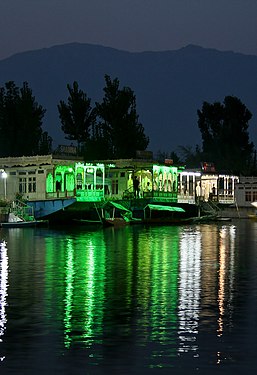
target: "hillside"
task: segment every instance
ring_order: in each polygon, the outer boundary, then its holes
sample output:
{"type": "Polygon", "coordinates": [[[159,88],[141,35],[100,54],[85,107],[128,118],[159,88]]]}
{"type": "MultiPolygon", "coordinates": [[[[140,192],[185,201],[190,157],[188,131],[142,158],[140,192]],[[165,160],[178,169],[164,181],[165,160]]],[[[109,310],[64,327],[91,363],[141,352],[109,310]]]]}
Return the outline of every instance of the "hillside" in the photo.
{"type": "Polygon", "coordinates": [[[230,52],[222,52],[191,45],[175,51],[132,53],[95,45],[74,43],[21,53],[0,61],[0,86],[11,79],[18,85],[27,80],[38,102],[47,110],[44,120],[44,127],[54,139],[55,145],[65,142],[58,116],[57,105],[61,99],[66,100],[68,94],[66,85],[76,80],[80,86],[92,100],[92,105],[96,101],[101,101],[103,96],[104,78],[105,73],[120,80],[121,87],[128,86],[135,92],[137,99],[137,109],[140,120],[144,126],[146,134],[150,137],[149,149],[155,152],[159,150],[166,151],[175,151],[179,145],[190,146],[201,144],[201,138],[197,124],[197,109],[201,108],[203,101],[222,101],[226,95],[234,95],[240,98],[253,114],[249,130],[252,141],[257,145],[257,57],[230,52]]]}

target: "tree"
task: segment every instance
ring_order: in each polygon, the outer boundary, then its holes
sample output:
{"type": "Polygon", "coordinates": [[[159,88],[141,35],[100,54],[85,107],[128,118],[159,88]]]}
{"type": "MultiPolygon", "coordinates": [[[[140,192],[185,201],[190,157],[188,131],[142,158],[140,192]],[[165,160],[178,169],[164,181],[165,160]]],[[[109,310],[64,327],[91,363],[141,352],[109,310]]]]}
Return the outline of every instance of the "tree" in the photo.
{"type": "Polygon", "coordinates": [[[178,151],[179,149],[180,161],[181,163],[185,165],[186,165],[187,168],[194,168],[198,166],[199,167],[202,160],[202,154],[199,145],[197,145],[196,144],[195,149],[191,146],[179,146],[178,151]]]}
{"type": "Polygon", "coordinates": [[[159,150],[158,151],[156,155],[156,160],[160,163],[164,163],[165,159],[170,159],[172,160],[174,165],[177,165],[181,163],[181,161],[178,155],[175,151],[170,152],[170,153],[159,150]]]}
{"type": "Polygon", "coordinates": [[[106,85],[104,89],[104,97],[102,103],[96,103],[96,112],[99,119],[98,128],[98,140],[101,139],[102,143],[105,147],[104,149],[106,158],[127,158],[136,156],[136,150],[145,150],[147,147],[150,139],[145,135],[143,126],[139,121],[139,117],[136,111],[136,98],[133,92],[130,88],[126,87],[119,89],[119,81],[116,77],[113,81],[108,75],[105,75],[105,81],[106,85]]]}
{"type": "Polygon", "coordinates": [[[66,135],[66,139],[73,140],[77,141],[79,147],[81,143],[87,142],[90,138],[91,130],[95,123],[95,110],[91,108],[91,99],[87,97],[87,94],[80,90],[77,82],[75,80],[71,87],[68,83],[67,87],[69,94],[68,101],[67,105],[62,99],[58,105],[59,117],[62,124],[61,128],[66,135]]]}
{"type": "Polygon", "coordinates": [[[202,149],[205,160],[214,162],[217,168],[226,170],[235,173],[249,173],[252,168],[254,147],[253,143],[249,141],[248,127],[252,115],[246,107],[237,97],[231,96],[225,96],[223,103],[215,102],[213,105],[206,102],[203,103],[202,110],[198,110],[198,124],[202,137],[202,149]]]}
{"type": "MultiPolygon", "coordinates": [[[[27,82],[24,82],[22,87],[19,89],[13,81],[8,81],[5,86],[0,88],[0,129],[1,133],[0,146],[0,156],[23,156],[35,155],[39,153],[42,140],[43,131],[42,130],[42,120],[45,113],[45,109],[37,103],[27,82]]],[[[50,152],[50,149],[44,151],[50,152]]],[[[49,148],[51,145],[49,142],[49,148]]]]}
{"type": "Polygon", "coordinates": [[[47,132],[43,132],[40,139],[39,146],[39,154],[41,155],[45,155],[49,153],[49,150],[52,150],[52,139],[48,134],[47,132]]]}

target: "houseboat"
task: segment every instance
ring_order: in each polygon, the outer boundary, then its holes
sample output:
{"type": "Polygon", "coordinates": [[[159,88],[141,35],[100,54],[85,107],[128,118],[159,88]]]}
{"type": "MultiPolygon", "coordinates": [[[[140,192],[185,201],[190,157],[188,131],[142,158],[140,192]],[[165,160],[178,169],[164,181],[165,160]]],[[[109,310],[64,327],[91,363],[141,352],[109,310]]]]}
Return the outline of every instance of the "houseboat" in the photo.
{"type": "Polygon", "coordinates": [[[200,208],[204,210],[204,204],[210,211],[210,202],[212,202],[212,207],[218,204],[225,204],[229,205],[235,203],[235,185],[239,180],[237,176],[231,176],[217,173],[214,169],[210,169],[206,163],[199,169],[189,170],[182,166],[175,166],[172,161],[168,159],[163,163],[154,162],[151,154],[146,153],[134,159],[108,160],[102,160],[87,162],[75,155],[62,153],[54,154],[38,156],[0,158],[0,198],[0,202],[11,201],[18,199],[26,202],[33,208],[35,219],[45,218],[55,220],[63,219],[68,220],[81,219],[98,220],[97,215],[102,206],[109,200],[118,202],[132,211],[135,217],[142,217],[144,208],[148,204],[168,204],[184,208],[188,215],[193,216],[199,213],[200,208]]]}

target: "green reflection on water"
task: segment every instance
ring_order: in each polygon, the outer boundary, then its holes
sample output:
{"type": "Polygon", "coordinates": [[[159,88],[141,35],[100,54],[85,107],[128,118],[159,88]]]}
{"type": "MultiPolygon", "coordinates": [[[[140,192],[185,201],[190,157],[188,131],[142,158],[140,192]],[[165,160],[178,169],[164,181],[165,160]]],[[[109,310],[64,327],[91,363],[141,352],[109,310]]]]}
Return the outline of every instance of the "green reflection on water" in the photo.
{"type": "Polygon", "coordinates": [[[49,238],[46,242],[46,287],[49,315],[55,314],[58,320],[63,319],[64,339],[65,348],[69,348],[74,343],[79,342],[88,345],[101,342],[102,338],[105,278],[105,245],[101,233],[87,233],[89,234],[63,239],[59,241],[49,238]],[[57,300],[56,313],[51,310],[51,302],[57,300]],[[53,266],[57,264],[56,256],[58,259],[58,269],[54,273],[53,266]],[[61,299],[59,293],[61,293],[61,299]]]}
{"type": "Polygon", "coordinates": [[[149,228],[148,236],[144,236],[139,244],[140,264],[138,275],[142,291],[144,290],[144,297],[140,300],[145,302],[144,309],[145,313],[143,318],[140,323],[148,330],[148,336],[145,336],[145,344],[152,342],[153,346],[151,352],[152,363],[151,367],[163,367],[160,363],[160,358],[164,358],[163,347],[169,345],[169,350],[168,357],[172,358],[176,356],[176,340],[177,318],[178,296],[179,247],[179,242],[180,228],[176,227],[164,228],[154,228],[149,228]]]}
{"type": "Polygon", "coordinates": [[[66,348],[70,347],[71,339],[70,334],[72,327],[71,328],[72,310],[72,302],[73,292],[74,270],[74,258],[73,260],[74,253],[72,245],[71,240],[68,240],[67,249],[67,253],[66,270],[67,270],[65,282],[66,284],[65,306],[64,321],[65,331],[64,340],[66,348]]]}
{"type": "Polygon", "coordinates": [[[170,228],[170,236],[158,236],[152,246],[153,256],[153,267],[152,274],[153,282],[152,299],[154,308],[152,314],[152,336],[154,340],[159,340],[160,344],[166,342],[171,330],[176,328],[177,317],[176,316],[176,312],[178,300],[178,289],[177,285],[178,281],[179,257],[179,227],[170,228]]]}
{"type": "Polygon", "coordinates": [[[155,342],[161,345],[175,340],[175,333],[177,324],[178,286],[179,254],[179,227],[171,227],[168,234],[156,228],[149,228],[149,234],[129,229],[93,232],[57,239],[50,237],[46,239],[46,301],[49,319],[55,316],[58,321],[63,322],[64,344],[67,349],[79,342],[88,346],[101,343],[118,332],[123,339],[135,333],[139,344],[143,345],[150,341],[155,342]]]}

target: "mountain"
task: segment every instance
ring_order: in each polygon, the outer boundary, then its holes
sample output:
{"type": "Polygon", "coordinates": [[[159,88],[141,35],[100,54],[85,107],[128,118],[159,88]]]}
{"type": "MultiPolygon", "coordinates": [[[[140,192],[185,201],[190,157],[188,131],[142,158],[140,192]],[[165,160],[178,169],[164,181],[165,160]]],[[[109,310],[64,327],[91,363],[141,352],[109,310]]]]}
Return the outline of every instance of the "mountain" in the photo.
{"type": "Polygon", "coordinates": [[[11,79],[19,86],[26,80],[29,84],[38,103],[47,110],[44,119],[44,127],[54,139],[54,145],[71,142],[64,139],[58,114],[57,105],[61,99],[66,101],[68,95],[67,84],[77,80],[80,88],[85,91],[92,101],[92,105],[103,98],[103,89],[105,85],[104,75],[109,74],[112,79],[118,78],[120,82],[120,87],[128,86],[134,91],[137,101],[137,109],[140,121],[143,125],[146,133],[150,138],[149,150],[155,152],[159,150],[168,152],[177,150],[178,145],[189,146],[201,145],[201,137],[197,123],[197,110],[202,108],[203,101],[211,102],[218,101],[223,102],[225,96],[230,95],[237,96],[247,107],[254,114],[249,127],[250,138],[257,145],[257,87],[256,83],[257,71],[257,56],[247,55],[236,53],[230,51],[224,52],[192,45],[173,51],[133,53],[96,45],[73,43],[20,53],[0,61],[0,86],[11,79]]]}

